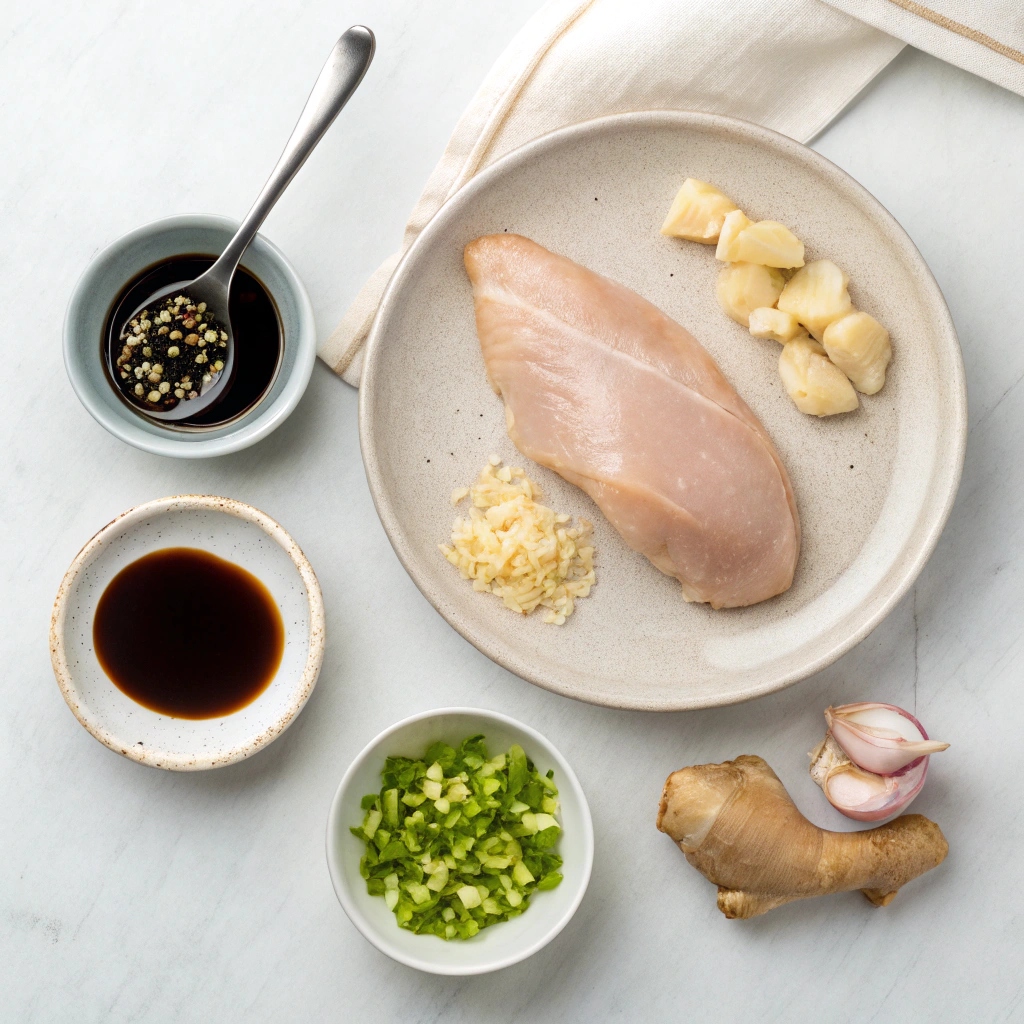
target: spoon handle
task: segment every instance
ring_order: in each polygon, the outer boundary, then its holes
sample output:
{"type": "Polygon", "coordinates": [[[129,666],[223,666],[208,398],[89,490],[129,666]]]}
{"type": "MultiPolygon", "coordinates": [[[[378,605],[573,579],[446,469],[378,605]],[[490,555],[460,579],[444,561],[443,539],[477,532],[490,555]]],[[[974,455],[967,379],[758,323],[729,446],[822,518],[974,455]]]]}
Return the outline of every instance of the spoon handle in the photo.
{"type": "Polygon", "coordinates": [[[269,179],[235,234],[218,259],[203,276],[228,289],[235,270],[244,252],[278,199],[316,146],[362,80],[373,58],[375,43],[374,34],[365,26],[357,25],[347,30],[335,44],[314,86],[292,133],[269,179]]]}

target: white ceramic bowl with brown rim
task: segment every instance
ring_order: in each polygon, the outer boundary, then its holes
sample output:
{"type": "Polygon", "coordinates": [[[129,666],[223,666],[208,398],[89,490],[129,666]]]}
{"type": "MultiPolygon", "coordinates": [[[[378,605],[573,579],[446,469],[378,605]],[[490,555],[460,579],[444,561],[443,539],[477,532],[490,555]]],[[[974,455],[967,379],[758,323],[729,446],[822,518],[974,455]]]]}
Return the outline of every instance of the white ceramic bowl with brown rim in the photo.
{"type": "Polygon", "coordinates": [[[225,766],[251,756],[280,736],[297,717],[315,686],[324,654],[324,611],[320,588],[313,569],[294,540],[276,521],[252,506],[228,498],[205,495],[185,495],[158,499],[129,509],[99,531],[78,553],[61,583],[53,609],[50,634],[51,661],[62,694],[81,725],[110,749],[142,764],[181,772],[225,766]],[[93,649],[93,619],[99,599],[114,576],[130,563],[154,551],[174,547],[199,548],[235,564],[256,576],[267,587],[281,614],[285,633],[284,651],[275,676],[255,700],[229,715],[206,719],[183,719],[160,714],[132,700],[107,677],[93,649]]]}

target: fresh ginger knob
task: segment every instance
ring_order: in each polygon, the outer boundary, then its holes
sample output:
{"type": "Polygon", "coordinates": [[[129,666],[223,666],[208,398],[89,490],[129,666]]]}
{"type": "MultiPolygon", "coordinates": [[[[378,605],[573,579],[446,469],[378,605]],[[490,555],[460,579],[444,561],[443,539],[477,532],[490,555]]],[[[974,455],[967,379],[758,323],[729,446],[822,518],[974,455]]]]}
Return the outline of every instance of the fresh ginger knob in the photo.
{"type": "Polygon", "coordinates": [[[866,831],[839,834],[819,828],[801,815],[780,780],[762,758],[745,754],[729,762],[693,766],[672,773],[665,782],[656,825],[678,844],[689,862],[718,887],[718,907],[729,918],[754,917],[793,900],[860,889],[873,904],[884,907],[904,885],[944,861],[949,847],[937,824],[914,813],[866,831]]]}

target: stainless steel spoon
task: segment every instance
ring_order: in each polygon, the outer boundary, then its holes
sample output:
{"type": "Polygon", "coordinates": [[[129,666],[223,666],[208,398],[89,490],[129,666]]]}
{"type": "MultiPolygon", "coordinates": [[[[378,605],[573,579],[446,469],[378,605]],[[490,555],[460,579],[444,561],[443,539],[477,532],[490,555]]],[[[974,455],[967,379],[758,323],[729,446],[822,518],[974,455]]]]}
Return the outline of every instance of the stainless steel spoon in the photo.
{"type": "MultiPolygon", "coordinates": [[[[230,388],[236,365],[236,346],[229,313],[229,296],[232,279],[243,254],[272,208],[358,86],[371,62],[375,47],[374,34],[366,27],[357,25],[346,31],[336,43],[315,84],[295,127],[271,176],[234,236],[214,264],[197,279],[154,294],[129,317],[120,333],[125,336],[130,330],[128,324],[144,309],[151,309],[180,294],[185,294],[197,303],[207,303],[207,314],[215,317],[228,335],[226,348],[217,348],[217,358],[224,362],[223,369],[202,386],[196,398],[181,400],[171,409],[146,408],[140,401],[132,404],[145,414],[160,421],[178,421],[201,414],[219,401],[230,388]]],[[[203,372],[197,367],[196,376],[200,380],[203,372]]]]}

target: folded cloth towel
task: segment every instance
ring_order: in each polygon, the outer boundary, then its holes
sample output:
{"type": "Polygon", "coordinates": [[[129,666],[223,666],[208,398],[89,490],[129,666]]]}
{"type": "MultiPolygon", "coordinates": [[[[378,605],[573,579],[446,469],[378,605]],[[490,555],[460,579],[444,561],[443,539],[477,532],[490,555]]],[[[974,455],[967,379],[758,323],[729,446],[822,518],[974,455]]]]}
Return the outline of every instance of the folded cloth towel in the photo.
{"type": "MultiPolygon", "coordinates": [[[[551,0],[520,31],[493,67],[455,129],[408,222],[401,247],[366,282],[335,332],[320,345],[319,356],[349,383],[358,387],[365,340],[388,282],[403,254],[442,205],[476,174],[503,155],[549,131],[604,115],[646,109],[688,109],[727,114],[753,121],[805,142],[820,131],[903,49],[900,31],[927,50],[935,22],[909,9],[922,6],[907,0],[661,0],[551,0]],[[900,19],[912,18],[913,37],[900,19]],[[881,16],[894,4],[889,20],[881,16]]],[[[961,31],[968,23],[959,21],[936,30],[958,38],[940,55],[968,67],[968,46],[1014,61],[961,31]]],[[[975,6],[968,0],[931,0],[933,10],[975,6]]],[[[1021,0],[994,0],[1020,25],[1020,15],[1008,13],[1021,0]]],[[[978,73],[995,70],[979,62],[978,73]]]]}
{"type": "Polygon", "coordinates": [[[923,3],[912,0],[826,0],[830,5],[907,43],[1024,96],[1024,3],[1020,0],[927,0],[923,3]]]}
{"type": "Polygon", "coordinates": [[[442,205],[477,173],[508,152],[550,131],[603,115],[646,109],[687,109],[729,114],[760,123],[804,141],[819,131],[901,50],[903,43],[817,0],[580,0],[551,0],[518,33],[489,73],[453,133],[408,222],[401,247],[366,282],[336,330],[320,347],[319,356],[348,382],[358,387],[364,342],[387,284],[400,258],[442,205]]]}

